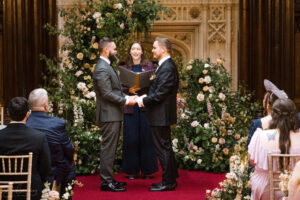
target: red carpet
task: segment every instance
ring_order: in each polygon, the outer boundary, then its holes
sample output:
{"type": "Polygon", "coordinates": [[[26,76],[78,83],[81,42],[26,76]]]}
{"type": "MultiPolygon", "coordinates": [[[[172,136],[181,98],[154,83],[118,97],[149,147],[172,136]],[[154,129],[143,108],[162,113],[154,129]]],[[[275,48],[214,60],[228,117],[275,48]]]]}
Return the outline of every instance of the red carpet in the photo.
{"type": "Polygon", "coordinates": [[[127,192],[104,192],[100,191],[100,175],[84,176],[78,176],[76,179],[84,184],[83,188],[75,187],[74,191],[73,200],[120,200],[187,200],[205,200],[205,194],[207,189],[213,189],[219,185],[217,184],[225,179],[225,174],[217,174],[198,171],[179,170],[179,175],[181,176],[177,179],[178,185],[176,191],[160,192],[149,192],[148,189],[151,183],[161,181],[161,172],[155,173],[153,178],[148,180],[142,179],[128,180],[125,174],[121,173],[114,176],[117,181],[127,181],[127,192]]]}

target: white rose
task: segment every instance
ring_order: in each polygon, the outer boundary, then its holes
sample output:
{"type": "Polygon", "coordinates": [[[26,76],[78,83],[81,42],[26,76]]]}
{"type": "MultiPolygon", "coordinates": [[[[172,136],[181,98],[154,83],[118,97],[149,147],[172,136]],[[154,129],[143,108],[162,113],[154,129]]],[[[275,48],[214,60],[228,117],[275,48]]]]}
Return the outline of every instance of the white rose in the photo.
{"type": "Polygon", "coordinates": [[[88,94],[92,97],[90,98],[94,98],[96,95],[96,93],[92,91],[93,92],[91,92],[88,94]]]}
{"type": "Polygon", "coordinates": [[[77,88],[80,90],[84,90],[86,88],[86,84],[82,82],[80,82],[77,84],[77,88]]]}
{"type": "Polygon", "coordinates": [[[226,97],[225,94],[221,93],[219,93],[219,98],[223,101],[224,101],[226,97]]]}
{"type": "Polygon", "coordinates": [[[209,123],[205,123],[204,126],[204,128],[208,129],[209,127],[209,123]]]}
{"type": "Polygon", "coordinates": [[[193,121],[191,124],[192,127],[197,127],[199,124],[199,122],[197,121],[193,121]]]}
{"type": "Polygon", "coordinates": [[[188,65],[186,68],[187,71],[188,69],[188,71],[192,69],[192,65],[188,65]]]}
{"type": "Polygon", "coordinates": [[[197,160],[197,164],[199,164],[200,165],[202,161],[203,160],[199,159],[197,160]]]}
{"type": "Polygon", "coordinates": [[[78,77],[84,73],[80,70],[76,72],[75,75],[77,77],[78,77]]]}
{"type": "MultiPolygon", "coordinates": [[[[214,92],[214,87],[212,86],[210,87],[209,88],[209,92],[212,93],[214,92]]],[[[210,93],[210,95],[211,95],[211,94],[210,93]]]]}
{"type": "Polygon", "coordinates": [[[68,199],[69,199],[70,194],[67,192],[63,194],[63,198],[68,199]]]}
{"type": "Polygon", "coordinates": [[[101,13],[100,12],[96,12],[93,14],[93,18],[96,19],[100,18],[101,17],[101,13]]]}
{"type": "Polygon", "coordinates": [[[199,93],[197,96],[197,100],[199,101],[203,101],[205,97],[203,94],[199,93]]]}
{"type": "Polygon", "coordinates": [[[206,63],[204,66],[204,68],[206,68],[210,67],[210,65],[206,63]]]}
{"type": "Polygon", "coordinates": [[[172,140],[172,142],[173,146],[177,148],[178,139],[176,138],[172,140]]]}
{"type": "Polygon", "coordinates": [[[72,186],[68,186],[68,190],[72,190],[72,186]]]}
{"type": "Polygon", "coordinates": [[[210,76],[205,76],[204,80],[208,85],[211,81],[211,80],[210,76]]]}

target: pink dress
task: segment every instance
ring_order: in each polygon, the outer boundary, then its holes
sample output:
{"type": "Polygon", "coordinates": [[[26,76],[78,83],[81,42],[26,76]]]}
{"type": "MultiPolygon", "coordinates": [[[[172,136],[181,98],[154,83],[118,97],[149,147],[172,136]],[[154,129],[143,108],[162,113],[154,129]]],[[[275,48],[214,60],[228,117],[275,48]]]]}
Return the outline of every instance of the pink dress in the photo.
{"type": "MultiPolygon", "coordinates": [[[[279,154],[280,152],[279,147],[278,150],[273,149],[269,149],[265,146],[265,142],[262,138],[267,136],[265,135],[267,131],[261,130],[263,129],[258,128],[254,134],[248,147],[248,152],[250,155],[250,159],[254,161],[255,165],[255,170],[251,177],[251,200],[269,200],[270,198],[270,187],[268,167],[268,153],[275,153],[279,154]]],[[[275,200],[281,200],[283,196],[283,194],[280,190],[275,193],[275,200]]],[[[300,152],[300,148],[296,148],[296,149],[291,148],[290,151],[291,154],[299,154],[300,152]]]]}

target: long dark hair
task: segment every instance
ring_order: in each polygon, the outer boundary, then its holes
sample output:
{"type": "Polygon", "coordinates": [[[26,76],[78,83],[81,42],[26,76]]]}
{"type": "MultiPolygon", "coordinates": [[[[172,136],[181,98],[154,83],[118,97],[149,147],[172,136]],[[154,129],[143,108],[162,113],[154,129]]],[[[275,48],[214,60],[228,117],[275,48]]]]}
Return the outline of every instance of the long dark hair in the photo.
{"type": "Polygon", "coordinates": [[[267,106],[270,105],[272,109],[273,102],[274,103],[278,98],[273,92],[269,91],[267,91],[264,96],[263,102],[264,114],[265,115],[267,115],[268,111],[267,110],[267,106]]]}
{"type": "MultiPolygon", "coordinates": [[[[290,131],[297,131],[298,127],[298,122],[297,109],[293,101],[289,99],[277,99],[274,103],[272,107],[271,113],[272,119],[270,124],[270,128],[273,129],[277,128],[280,132],[279,139],[279,148],[281,152],[281,154],[289,154],[290,152],[291,142],[290,135],[290,131]]],[[[282,159],[280,159],[280,164],[282,170],[283,162],[282,164],[282,159]]]]}
{"type": "Polygon", "coordinates": [[[131,49],[134,44],[139,44],[142,50],[141,61],[141,63],[140,63],[142,66],[147,65],[148,61],[145,57],[144,54],[144,49],[141,43],[142,42],[134,41],[130,46],[129,50],[128,48],[128,53],[126,63],[127,66],[131,67],[133,64],[133,62],[132,57],[130,53],[131,49]]]}

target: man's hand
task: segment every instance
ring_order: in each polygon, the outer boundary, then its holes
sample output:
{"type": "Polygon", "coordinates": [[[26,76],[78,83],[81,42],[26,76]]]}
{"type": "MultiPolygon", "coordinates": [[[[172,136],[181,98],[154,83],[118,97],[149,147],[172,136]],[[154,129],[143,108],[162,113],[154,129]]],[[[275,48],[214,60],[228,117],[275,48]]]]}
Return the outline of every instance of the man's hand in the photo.
{"type": "Polygon", "coordinates": [[[136,99],[136,103],[137,102],[139,107],[144,107],[143,100],[143,98],[147,96],[148,95],[143,95],[139,97],[136,99]]]}
{"type": "Polygon", "coordinates": [[[138,102],[135,100],[139,97],[136,95],[132,96],[128,96],[126,103],[126,105],[134,105],[138,102]]]}

